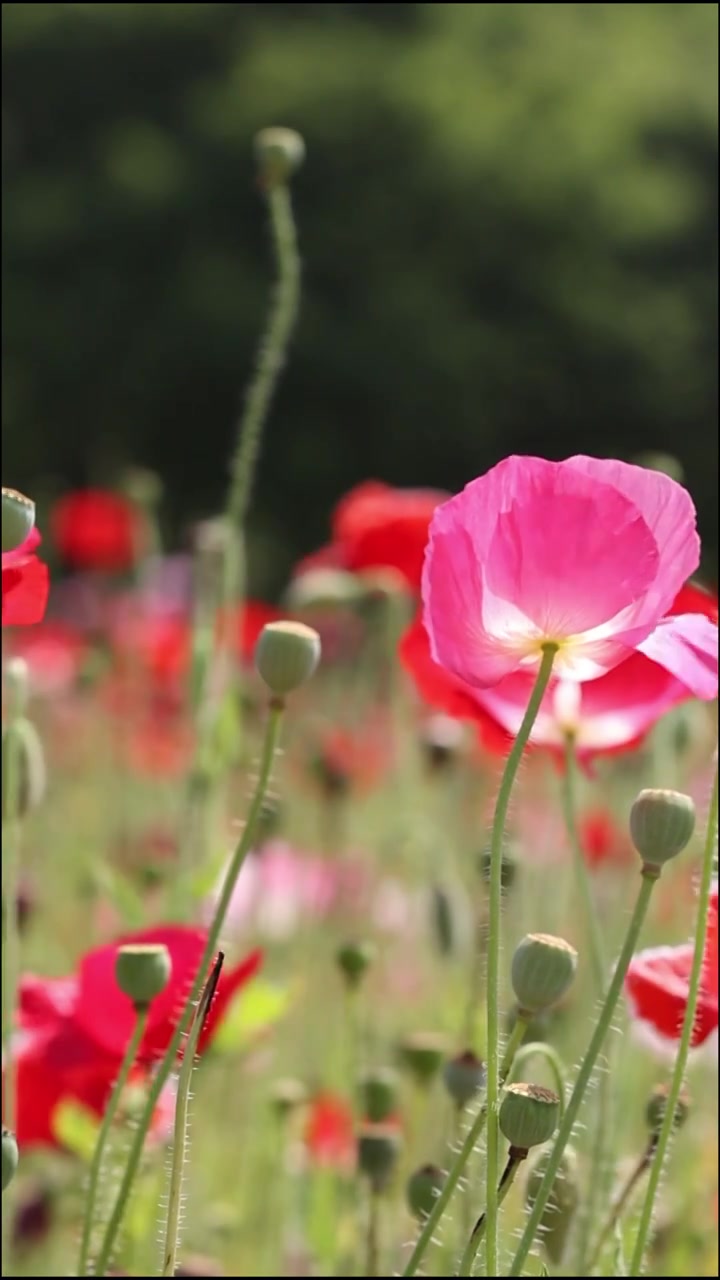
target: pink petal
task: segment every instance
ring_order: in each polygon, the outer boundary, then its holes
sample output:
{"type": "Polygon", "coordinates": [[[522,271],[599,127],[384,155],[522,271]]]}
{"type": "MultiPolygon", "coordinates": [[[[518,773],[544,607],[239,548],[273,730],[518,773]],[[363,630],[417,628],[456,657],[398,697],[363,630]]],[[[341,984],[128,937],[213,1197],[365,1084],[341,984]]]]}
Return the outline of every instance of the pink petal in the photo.
{"type": "Polygon", "coordinates": [[[636,646],[639,651],[675,676],[700,699],[711,701],[718,696],[718,627],[707,618],[697,613],[664,618],[656,628],[636,646]]]}

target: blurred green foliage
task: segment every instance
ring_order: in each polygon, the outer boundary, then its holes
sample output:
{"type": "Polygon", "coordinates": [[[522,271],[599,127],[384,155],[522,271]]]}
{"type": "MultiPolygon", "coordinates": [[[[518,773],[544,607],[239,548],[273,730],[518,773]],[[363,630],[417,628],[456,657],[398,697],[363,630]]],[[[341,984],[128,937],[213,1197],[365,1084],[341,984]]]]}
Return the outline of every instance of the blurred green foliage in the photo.
{"type": "Polygon", "coordinates": [[[222,503],[239,394],[249,375],[271,275],[265,212],[254,182],[251,136],[266,124],[289,124],[305,135],[309,159],[294,186],[306,275],[301,322],[264,449],[253,514],[266,587],[281,582],[292,556],[324,539],[330,503],[351,483],[368,476],[457,488],[510,451],[559,456],[581,451],[629,457],[643,449],[662,449],[682,459],[712,558],[717,527],[717,5],[696,4],[10,4],[3,6],[4,324],[3,473],[15,484],[52,486],[102,478],[112,462],[133,460],[157,468],[165,478],[174,530],[222,503]]]}

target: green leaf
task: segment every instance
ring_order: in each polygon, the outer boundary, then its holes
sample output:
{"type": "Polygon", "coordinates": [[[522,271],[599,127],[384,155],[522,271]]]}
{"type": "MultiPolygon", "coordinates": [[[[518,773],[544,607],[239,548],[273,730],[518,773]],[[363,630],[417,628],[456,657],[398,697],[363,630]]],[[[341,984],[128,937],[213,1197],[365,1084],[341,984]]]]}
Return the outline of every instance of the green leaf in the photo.
{"type": "Polygon", "coordinates": [[[87,1108],[78,1102],[67,1100],[58,1104],[52,1115],[52,1128],[54,1137],[62,1146],[85,1162],[90,1163],[95,1148],[99,1125],[97,1117],[87,1108]]]}
{"type": "Polygon", "coordinates": [[[261,1035],[271,1029],[287,1012],[292,1002],[294,993],[290,989],[256,978],[250,987],[234,1000],[222,1022],[213,1043],[213,1048],[223,1052],[236,1052],[245,1048],[261,1035]]]}

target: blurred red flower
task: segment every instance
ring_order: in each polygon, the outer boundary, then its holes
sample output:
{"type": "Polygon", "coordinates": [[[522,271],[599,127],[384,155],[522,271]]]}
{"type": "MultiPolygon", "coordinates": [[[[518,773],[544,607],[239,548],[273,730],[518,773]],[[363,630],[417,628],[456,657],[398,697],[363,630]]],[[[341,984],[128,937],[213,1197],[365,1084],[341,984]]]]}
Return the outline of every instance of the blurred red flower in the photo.
{"type": "Polygon", "coordinates": [[[143,517],[137,507],[121,495],[100,489],[87,489],[69,493],[56,503],[51,514],[51,524],[54,541],[60,554],[67,564],[82,570],[102,570],[112,572],[121,572],[132,567],[144,552],[147,544],[147,528],[143,517]]]}
{"type": "MultiPolygon", "coordinates": [[[[663,946],[642,951],[633,958],[625,980],[625,993],[631,1016],[641,1029],[654,1041],[672,1047],[679,1039],[685,1014],[694,949],[691,943],[673,947],[663,946]]],[[[694,1048],[703,1045],[718,1028],[718,887],[715,883],[709,904],[708,927],[699,998],[691,1043],[694,1048]]]]}
{"type": "Polygon", "coordinates": [[[629,859],[634,861],[636,857],[627,836],[608,811],[600,807],[581,814],[578,821],[580,843],[586,860],[592,868],[611,863],[623,862],[629,859]]]}
{"type": "MultiPolygon", "coordinates": [[[[174,968],[168,988],[152,1005],[147,1032],[141,1045],[135,1079],[143,1084],[154,1061],[165,1052],[196,974],[207,937],[206,930],[182,926],[165,926],[129,935],[109,946],[93,950],[82,959],[78,976],[50,980],[27,974],[20,983],[19,1031],[13,1038],[12,1052],[17,1074],[17,1133],[19,1145],[60,1145],[53,1125],[57,1105],[66,1100],[77,1102],[101,1117],[111,1091],[132,1030],[134,1016],[131,1003],[117,988],[114,977],[115,954],[119,945],[130,942],[158,942],[169,946],[174,968]]],[[[201,1050],[208,1047],[233,995],[257,972],[263,957],[257,950],[233,969],[223,973],[200,1042],[201,1050]]],[[[167,1123],[167,1098],[158,1107],[158,1125],[167,1123]]]]}
{"type": "Polygon", "coordinates": [[[33,529],[24,543],[13,551],[2,553],[2,626],[23,626],[39,623],[45,614],[49,589],[49,578],[47,566],[36,556],[35,551],[41,540],[37,529],[33,529]]]}
{"type": "Polygon", "coordinates": [[[405,585],[414,591],[419,591],[430,520],[436,507],[448,497],[444,492],[428,489],[398,489],[378,481],[367,481],[354,488],[340,500],[333,513],[331,522],[332,540],[331,544],[303,560],[296,570],[298,574],[312,569],[331,567],[357,572],[379,569],[394,569],[405,585]]]}
{"type": "Polygon", "coordinates": [[[353,1113],[349,1104],[342,1096],[325,1090],[310,1100],[305,1129],[305,1146],[312,1163],[319,1167],[334,1169],[349,1173],[354,1168],[356,1157],[356,1142],[353,1113]]]}
{"type": "Polygon", "coordinates": [[[12,655],[21,657],[27,662],[31,687],[34,693],[45,695],[53,695],[67,691],[76,683],[83,664],[89,652],[89,644],[78,629],[65,622],[46,620],[31,630],[19,632],[13,638],[11,646],[12,655]]]}

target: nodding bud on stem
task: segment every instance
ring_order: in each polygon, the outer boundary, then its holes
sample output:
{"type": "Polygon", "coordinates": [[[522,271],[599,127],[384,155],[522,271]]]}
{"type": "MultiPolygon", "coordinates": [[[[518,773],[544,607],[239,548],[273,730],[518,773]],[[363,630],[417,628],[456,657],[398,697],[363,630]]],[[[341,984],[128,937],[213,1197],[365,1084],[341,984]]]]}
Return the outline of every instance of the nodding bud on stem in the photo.
{"type": "Polygon", "coordinates": [[[283,1120],[307,1102],[307,1091],[302,1082],[292,1078],[278,1079],[272,1087],[271,1096],[271,1104],[277,1116],[283,1120]]]}
{"type": "Polygon", "coordinates": [[[379,1193],[385,1189],[393,1174],[402,1144],[402,1134],[397,1125],[365,1123],[360,1130],[358,1140],[358,1165],[361,1173],[367,1177],[374,1192],[379,1193]]]}
{"type": "Polygon", "coordinates": [[[261,180],[266,187],[271,187],[286,184],[290,178],[301,166],[305,157],[305,145],[302,136],[294,130],[283,127],[272,127],[261,130],[255,137],[255,153],[261,180]]]}
{"type": "Polygon", "coordinates": [[[399,1045],[399,1055],[401,1063],[420,1085],[428,1086],[438,1074],[446,1057],[448,1045],[445,1037],[434,1033],[415,1033],[406,1037],[399,1045]]]}
{"type": "Polygon", "coordinates": [[[18,1163],[18,1148],[15,1136],[10,1130],[2,1128],[2,1192],[6,1189],[14,1177],[18,1163]]]}
{"type": "Polygon", "coordinates": [[[406,1188],[407,1203],[411,1213],[421,1222],[429,1217],[446,1180],[446,1176],[436,1165],[428,1164],[418,1169],[410,1176],[406,1188]]]}
{"type": "Polygon", "coordinates": [[[339,949],[336,955],[336,962],[349,989],[357,988],[374,958],[374,948],[371,942],[356,941],[343,944],[339,949]]]}
{"type": "Polygon", "coordinates": [[[380,1123],[388,1119],[397,1109],[399,1089],[399,1080],[397,1074],[390,1068],[382,1068],[368,1073],[361,1079],[359,1088],[362,1110],[367,1119],[374,1123],[380,1123]]]}
{"type": "MultiPolygon", "coordinates": [[[[580,1200],[577,1166],[577,1159],[573,1150],[569,1147],[564,1150],[540,1223],[539,1240],[551,1261],[557,1265],[562,1261],[568,1237],[580,1200]]],[[[532,1208],[545,1175],[552,1149],[545,1149],[536,1153],[531,1159],[526,1186],[526,1205],[528,1209],[532,1208]]]]}
{"type": "Polygon", "coordinates": [[[528,1018],[551,1008],[566,994],[575,977],[578,957],[576,950],[562,938],[539,933],[527,935],[517,946],[512,961],[511,978],[521,1017],[528,1018]]]}
{"type": "Polygon", "coordinates": [[[688,795],[671,790],[650,789],[641,791],[633,804],[630,815],[630,832],[633,843],[643,861],[644,870],[659,872],[664,863],[676,856],[687,846],[694,832],[696,819],[694,803],[688,795]]]}
{"type": "MultiPolygon", "coordinates": [[[[646,1121],[651,1137],[658,1138],[664,1122],[668,1102],[669,1087],[665,1085],[658,1085],[652,1091],[646,1107],[646,1121]]],[[[674,1128],[679,1129],[685,1122],[689,1114],[690,1100],[686,1091],[680,1091],[674,1115],[674,1128]]]]}
{"type": "Polygon", "coordinates": [[[4,727],[2,733],[2,815],[3,821],[21,818],[39,805],[45,793],[46,781],[45,755],[41,739],[33,723],[25,718],[18,718],[4,727]]]}
{"type": "Polygon", "coordinates": [[[130,998],[138,1011],[146,1009],[155,997],[163,991],[171,976],[171,958],[168,948],[161,944],[147,944],[143,945],[127,945],[119,948],[116,956],[115,975],[117,984],[121,991],[130,998]]]}
{"type": "Polygon", "coordinates": [[[535,1084],[520,1083],[507,1086],[499,1111],[499,1127],[517,1156],[521,1156],[534,1146],[539,1146],[550,1140],[556,1129],[559,1116],[560,1100],[554,1092],[535,1084]]]}
{"type": "Polygon", "coordinates": [[[486,1079],[486,1070],[485,1065],[475,1054],[471,1049],[445,1062],[443,1070],[443,1079],[447,1090],[451,1098],[459,1108],[465,1107],[480,1090],[484,1087],[486,1079]]]}
{"type": "Polygon", "coordinates": [[[255,665],[258,672],[273,695],[282,698],[295,691],[310,679],[318,666],[321,654],[321,641],[317,632],[304,624],[288,621],[268,624],[262,630],[255,649],[255,665]]]}
{"type": "Polygon", "coordinates": [[[23,544],[31,532],[35,524],[35,504],[29,498],[15,490],[2,487],[2,552],[7,553],[15,550],[23,544]]]}

